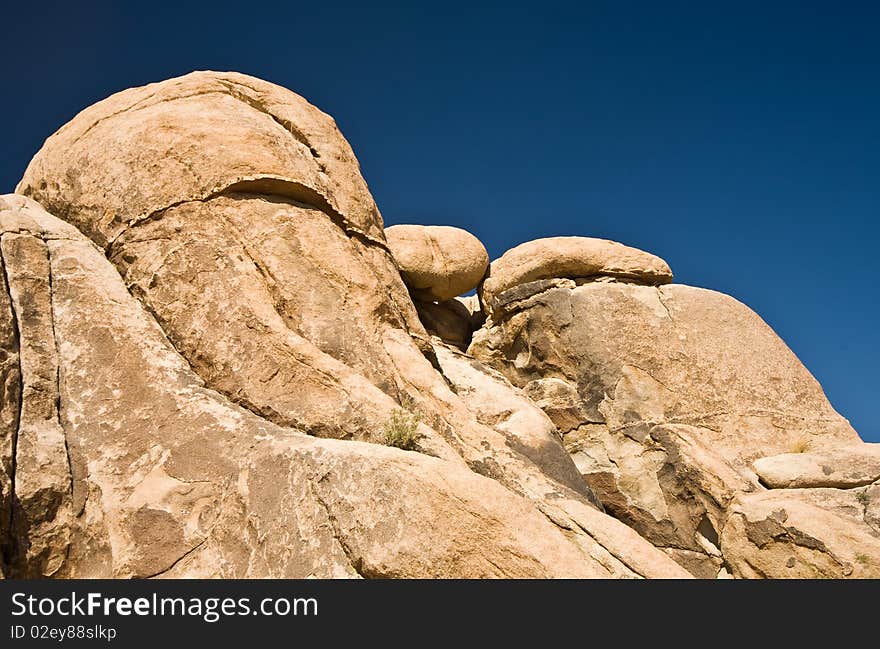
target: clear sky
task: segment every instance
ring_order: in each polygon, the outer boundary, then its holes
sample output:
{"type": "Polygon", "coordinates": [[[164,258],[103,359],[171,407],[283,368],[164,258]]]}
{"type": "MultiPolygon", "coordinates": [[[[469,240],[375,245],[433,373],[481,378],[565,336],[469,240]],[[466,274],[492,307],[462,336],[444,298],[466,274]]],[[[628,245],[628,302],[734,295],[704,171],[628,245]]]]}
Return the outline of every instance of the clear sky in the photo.
{"type": "Polygon", "coordinates": [[[880,441],[880,356],[877,343],[880,223],[880,5],[868,2],[644,2],[424,3],[340,3],[311,1],[307,3],[17,2],[3,6],[0,61],[2,145],[0,191],[11,191],[43,140],[82,108],[120,89],[202,69],[237,70],[288,86],[334,116],[355,150],[387,224],[407,222],[458,225],[477,234],[494,257],[524,240],[563,234],[608,237],[661,255],[671,264],[678,282],[722,290],[747,303],[767,320],[822,383],[833,404],[869,441],[880,441]]]}

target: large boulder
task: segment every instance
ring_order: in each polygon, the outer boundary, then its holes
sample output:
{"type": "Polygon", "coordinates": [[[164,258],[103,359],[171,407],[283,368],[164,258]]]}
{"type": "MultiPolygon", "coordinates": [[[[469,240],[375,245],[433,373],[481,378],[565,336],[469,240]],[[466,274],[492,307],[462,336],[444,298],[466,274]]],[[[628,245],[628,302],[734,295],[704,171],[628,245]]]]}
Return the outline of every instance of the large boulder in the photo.
{"type": "Polygon", "coordinates": [[[160,218],[169,207],[237,191],[281,196],[319,207],[350,233],[382,242],[382,221],[350,147],[331,118],[298,95],[279,86],[243,74],[205,71],[125,90],[87,108],[51,136],[29,165],[16,191],[37,198],[49,211],[77,227],[104,248],[141,221],[160,218]]]}
{"type": "Polygon", "coordinates": [[[489,262],[488,254],[482,243],[473,235],[463,229],[447,226],[395,225],[385,229],[386,239],[404,280],[417,300],[430,302],[450,300],[475,288],[485,275],[489,262]]]}
{"type": "Polygon", "coordinates": [[[394,411],[405,409],[419,417],[417,450],[457,470],[479,473],[527,501],[613,576],[677,576],[681,570],[632,531],[599,511],[586,484],[563,484],[558,478],[576,473],[552,468],[510,441],[511,435],[529,438],[531,431],[510,422],[503,430],[484,421],[450,387],[384,239],[380,219],[353,156],[330,118],[288,91],[242,75],[197,73],[115,95],[78,115],[47,142],[30,165],[17,191],[43,202],[91,237],[204,386],[257,418],[260,422],[319,436],[382,444],[394,411]],[[253,149],[240,155],[229,150],[246,144],[253,149]]]}
{"type": "Polygon", "coordinates": [[[467,353],[493,367],[542,406],[563,434],[565,445],[605,509],[676,558],[699,577],[719,573],[724,562],[719,540],[732,500],[742,493],[757,493],[763,489],[751,467],[751,461],[807,445],[815,451],[858,443],[858,435],[828,402],[820,386],[787,347],[756,314],[732,298],[716,292],[679,285],[645,286],[617,278],[578,282],[570,278],[544,278],[509,288],[494,300],[494,312],[483,328],[476,332],[467,353]]]}
{"type": "Polygon", "coordinates": [[[17,436],[2,429],[3,514],[12,522],[12,537],[2,539],[7,575],[37,577],[537,577],[677,576],[676,569],[633,533],[612,540],[615,522],[591,507],[582,522],[624,559],[612,557],[592,536],[563,529],[531,500],[456,462],[372,444],[319,439],[269,422],[208,388],[173,347],[150,313],[131,295],[115,269],[91,241],[23,196],[0,197],[0,236],[5,283],[0,286],[1,323],[6,329],[1,357],[22,368],[3,377],[21,389],[3,393],[4,423],[13,422],[17,436]],[[6,417],[10,409],[17,411],[21,397],[20,419],[6,417]],[[17,464],[13,484],[8,469],[17,464]]]}
{"type": "Polygon", "coordinates": [[[36,155],[17,190],[56,208],[102,246],[130,289],[150,309],[172,343],[209,387],[265,419],[319,436],[382,442],[389,414],[401,407],[423,414],[419,446],[425,453],[465,463],[461,449],[477,448],[480,461],[486,436],[494,437],[501,453],[511,455],[503,439],[478,423],[431,365],[432,349],[392,258],[385,246],[378,211],[357,208],[372,200],[359,176],[357,164],[331,119],[289,91],[240,75],[197,73],[118,94],[84,111],[52,137],[36,155]],[[138,149],[142,141],[168,130],[178,135],[177,154],[193,169],[191,178],[224,177],[232,184],[191,198],[190,188],[163,161],[171,152],[158,146],[138,149]],[[167,203],[143,219],[142,193],[125,193],[124,178],[141,174],[143,166],[153,168],[151,204],[167,203]],[[330,196],[330,188],[339,187],[339,203],[354,211],[343,223],[336,208],[294,190],[293,180],[330,196]],[[212,155],[213,150],[236,148],[241,137],[258,150],[244,156],[250,181],[240,180],[240,159],[212,155]],[[82,189],[93,181],[55,182],[81,175],[109,184],[105,193],[84,196],[82,189]],[[335,160],[314,177],[302,170],[328,157],[335,160]],[[217,126],[222,120],[254,130],[253,137],[217,126]],[[278,175],[279,164],[288,170],[285,183],[265,184],[278,175]],[[134,137],[110,148],[103,137],[125,138],[134,137]],[[204,100],[204,119],[192,117],[204,100]],[[98,214],[117,214],[113,221],[94,217],[98,214]]]}
{"type": "Polygon", "coordinates": [[[247,408],[279,424],[295,426],[321,436],[372,439],[379,435],[374,422],[396,401],[405,384],[387,350],[394,336],[408,339],[394,351],[421,357],[430,346],[383,238],[381,217],[360,175],[356,159],[332,119],[290,91],[242,74],[202,72],[121,92],[83,111],[48,140],[31,162],[16,191],[32,197],[89,236],[121,271],[128,286],[152,310],[171,340],[207,384],[247,408]]]}
{"type": "Polygon", "coordinates": [[[382,442],[389,415],[399,406],[423,414],[419,446],[426,453],[463,462],[458,442],[443,431],[448,427],[461,437],[490,434],[454,396],[430,364],[431,346],[383,238],[382,223],[348,147],[332,120],[291,92],[242,75],[202,72],[117,94],[82,112],[50,138],[29,166],[17,190],[53,207],[101,246],[130,289],[154,315],[168,337],[208,387],[271,422],[326,437],[382,442]],[[124,184],[132,177],[149,189],[149,217],[141,219],[147,189],[138,192],[124,184]],[[191,169],[187,182],[165,160],[173,154],[191,169]],[[245,140],[254,151],[215,156],[213,151],[239,148],[245,140]],[[194,189],[206,175],[213,184],[195,197],[194,189]],[[167,149],[162,133],[174,133],[175,148],[167,149]],[[340,196],[332,205],[314,196],[330,196],[336,190],[340,196]],[[140,179],[144,166],[152,169],[150,182],[140,179]],[[298,189],[306,185],[319,194],[310,197],[298,189]],[[92,195],[84,187],[108,187],[92,195]],[[218,177],[230,183],[219,190],[218,177]]]}

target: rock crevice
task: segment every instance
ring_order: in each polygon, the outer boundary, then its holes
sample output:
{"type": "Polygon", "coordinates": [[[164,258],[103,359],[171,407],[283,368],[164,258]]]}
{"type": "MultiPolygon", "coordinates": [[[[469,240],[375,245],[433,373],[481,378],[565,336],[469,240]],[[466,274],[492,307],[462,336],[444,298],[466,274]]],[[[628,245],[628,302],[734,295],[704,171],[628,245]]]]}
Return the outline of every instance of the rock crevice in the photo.
{"type": "Polygon", "coordinates": [[[54,322],[51,259],[49,246],[37,233],[15,234],[4,232],[0,236],[0,248],[14,329],[16,333],[21,384],[18,401],[17,430],[13,437],[9,500],[9,543],[7,572],[14,575],[54,574],[66,558],[69,520],[72,514],[73,476],[67,439],[61,416],[61,379],[54,322]],[[30,566],[38,566],[39,573],[32,573],[30,566]]]}

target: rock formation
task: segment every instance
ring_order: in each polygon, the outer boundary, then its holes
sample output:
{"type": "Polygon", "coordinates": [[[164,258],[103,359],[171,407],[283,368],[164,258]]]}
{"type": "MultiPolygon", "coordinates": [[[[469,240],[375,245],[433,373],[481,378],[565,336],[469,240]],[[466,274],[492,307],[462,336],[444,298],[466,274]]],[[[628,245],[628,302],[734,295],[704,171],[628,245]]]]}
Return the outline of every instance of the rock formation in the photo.
{"type": "Polygon", "coordinates": [[[464,230],[434,226],[384,226],[352,151],[331,118],[288,90],[236,73],[200,72],[120,93],[84,110],[45,142],[13,194],[0,198],[0,250],[4,282],[0,295],[0,540],[3,575],[36,577],[752,577],[880,575],[880,476],[876,454],[832,408],[814,379],[757,315],[725,295],[675,284],[663,259],[613,242],[572,236],[522,244],[491,264],[482,243],[464,230]]]}
{"type": "Polygon", "coordinates": [[[483,244],[470,233],[459,228],[443,226],[396,225],[386,228],[385,233],[388,245],[404,280],[414,296],[422,301],[446,301],[473,290],[483,278],[489,264],[489,257],[483,244]]]}
{"type": "MultiPolygon", "coordinates": [[[[802,510],[799,494],[764,496],[764,486],[864,486],[875,481],[876,454],[830,406],[820,386],[785,345],[757,315],[728,296],[707,290],[667,283],[672,275],[664,262],[646,253],[585,240],[578,243],[587,260],[578,267],[566,250],[562,261],[548,260],[552,247],[539,241],[521,245],[494,263],[481,295],[490,310],[486,326],[476,332],[467,353],[500,371],[551,416],[576,464],[605,509],[673,557],[698,577],[713,577],[728,570],[736,576],[846,576],[843,567],[833,574],[828,565],[855,565],[834,550],[835,561],[809,563],[797,554],[800,542],[818,547],[835,536],[836,513],[825,516],[829,527],[793,532],[772,542],[783,550],[728,539],[770,501],[802,510]],[[784,473],[777,458],[762,458],[807,448],[829,454],[829,481],[778,479],[762,484],[759,475],[784,473]],[[765,566],[757,554],[785,552],[785,561],[769,560],[765,566]],[[511,264],[511,259],[531,259],[527,265],[511,264]],[[528,255],[532,246],[542,254],[528,255]]],[[[880,543],[880,528],[866,519],[854,522],[866,548],[880,543]]],[[[805,477],[820,460],[782,460],[783,466],[805,477]]],[[[872,560],[864,567],[868,575],[880,569],[872,560]]],[[[860,552],[857,545],[849,545],[851,555],[860,552]]]]}
{"type": "Polygon", "coordinates": [[[516,292],[506,293],[521,286],[545,286],[533,282],[563,278],[579,278],[586,280],[598,277],[623,279],[635,283],[654,285],[667,284],[672,280],[672,272],[665,261],[653,255],[612,241],[583,237],[552,237],[528,242],[511,249],[492,263],[490,272],[480,291],[480,298],[491,316],[506,303],[520,299],[516,292]]]}
{"type": "Polygon", "coordinates": [[[462,350],[469,345],[473,331],[482,325],[484,318],[476,296],[460,297],[465,293],[474,290],[484,277],[489,266],[489,257],[483,244],[471,234],[459,228],[444,226],[396,225],[385,229],[388,245],[404,281],[408,288],[420,320],[430,334],[438,336],[441,340],[462,350]]]}

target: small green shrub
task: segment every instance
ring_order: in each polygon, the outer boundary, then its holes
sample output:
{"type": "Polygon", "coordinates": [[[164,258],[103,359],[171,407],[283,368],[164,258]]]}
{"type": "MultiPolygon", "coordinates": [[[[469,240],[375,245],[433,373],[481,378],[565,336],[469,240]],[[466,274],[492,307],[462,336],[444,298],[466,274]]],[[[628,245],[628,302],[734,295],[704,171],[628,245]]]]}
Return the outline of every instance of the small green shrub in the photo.
{"type": "Polygon", "coordinates": [[[864,506],[868,505],[870,501],[870,497],[866,489],[856,494],[856,498],[859,503],[864,506]]]}
{"type": "Polygon", "coordinates": [[[860,553],[855,555],[855,559],[858,563],[865,567],[869,567],[871,563],[870,558],[864,554],[860,553]]]}
{"type": "Polygon", "coordinates": [[[418,425],[421,420],[421,415],[417,413],[413,413],[398,407],[390,416],[384,427],[384,436],[386,445],[395,447],[404,450],[416,450],[418,447],[418,441],[421,435],[418,431],[418,425]]]}

